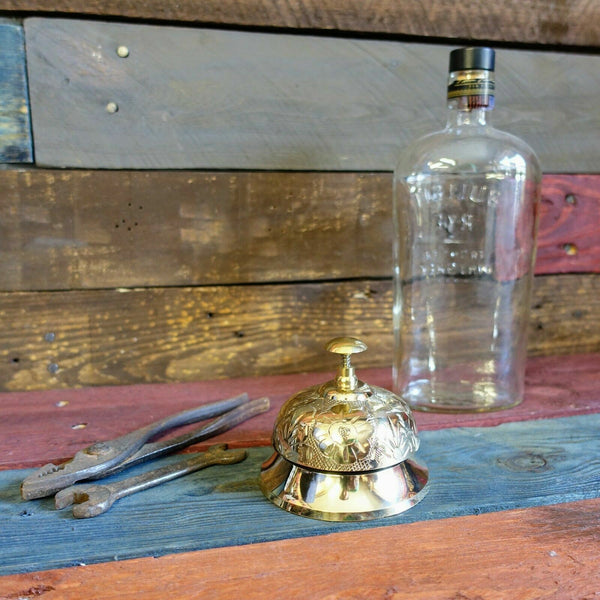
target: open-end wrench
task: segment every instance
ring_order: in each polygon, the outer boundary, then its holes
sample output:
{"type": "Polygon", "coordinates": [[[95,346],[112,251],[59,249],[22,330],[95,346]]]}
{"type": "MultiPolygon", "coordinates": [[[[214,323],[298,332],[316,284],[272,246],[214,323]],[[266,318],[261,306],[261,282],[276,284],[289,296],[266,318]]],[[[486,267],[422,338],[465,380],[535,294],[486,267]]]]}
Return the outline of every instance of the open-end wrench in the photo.
{"type": "Polygon", "coordinates": [[[131,494],[150,488],[192,472],[217,464],[231,464],[243,461],[247,454],[244,449],[228,450],[226,444],[218,444],[212,446],[205,452],[136,476],[116,482],[101,484],[92,483],[75,485],[64,489],[57,493],[55,497],[55,505],[58,510],[73,504],[73,517],[78,518],[85,518],[97,516],[108,510],[116,500],[131,494]]]}

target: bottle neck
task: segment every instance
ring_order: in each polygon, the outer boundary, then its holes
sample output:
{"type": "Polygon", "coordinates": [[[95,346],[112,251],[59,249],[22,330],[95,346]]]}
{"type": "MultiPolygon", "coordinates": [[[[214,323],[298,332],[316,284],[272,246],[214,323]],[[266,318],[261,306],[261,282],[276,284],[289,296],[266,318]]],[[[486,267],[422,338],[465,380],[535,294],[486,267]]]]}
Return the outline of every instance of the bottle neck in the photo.
{"type": "Polygon", "coordinates": [[[495,84],[493,71],[481,70],[464,70],[450,73],[448,83],[448,114],[447,129],[456,129],[470,127],[484,127],[490,124],[490,113],[494,106],[494,94],[495,84]]]}

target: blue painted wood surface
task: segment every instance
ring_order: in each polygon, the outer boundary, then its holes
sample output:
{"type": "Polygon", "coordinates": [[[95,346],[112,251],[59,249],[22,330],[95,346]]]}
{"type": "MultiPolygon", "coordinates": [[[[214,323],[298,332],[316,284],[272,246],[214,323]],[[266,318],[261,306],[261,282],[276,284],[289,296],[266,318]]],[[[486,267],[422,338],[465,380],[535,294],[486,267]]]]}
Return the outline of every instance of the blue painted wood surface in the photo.
{"type": "Polygon", "coordinates": [[[600,462],[599,445],[600,415],[583,416],[505,424],[491,428],[461,428],[422,432],[419,456],[429,464],[432,482],[430,492],[420,504],[403,515],[360,524],[334,524],[298,517],[287,513],[267,502],[258,490],[257,479],[261,462],[270,455],[270,448],[253,448],[245,462],[237,465],[213,467],[119,501],[105,514],[89,520],[74,520],[69,509],[54,511],[52,498],[26,502],[20,500],[19,484],[29,470],[0,472],[0,574],[5,574],[235,545],[323,534],[334,532],[565,502],[600,497],[600,462]]]}
{"type": "Polygon", "coordinates": [[[33,162],[33,156],[25,62],[24,36],[22,27],[16,24],[0,22],[0,57],[1,62],[0,75],[0,163],[29,163],[33,162]]]}

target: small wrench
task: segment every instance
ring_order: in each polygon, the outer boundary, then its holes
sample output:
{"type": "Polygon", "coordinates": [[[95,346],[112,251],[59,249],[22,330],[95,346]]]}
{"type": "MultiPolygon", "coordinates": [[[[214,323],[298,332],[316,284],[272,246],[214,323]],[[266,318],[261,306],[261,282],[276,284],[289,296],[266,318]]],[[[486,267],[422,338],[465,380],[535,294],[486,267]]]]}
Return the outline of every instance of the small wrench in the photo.
{"type": "Polygon", "coordinates": [[[218,444],[212,446],[205,452],[142,474],[116,482],[101,484],[81,484],[68,487],[57,493],[55,497],[55,505],[58,510],[73,504],[73,517],[78,518],[87,518],[96,516],[107,511],[115,501],[121,498],[204,468],[210,466],[220,464],[231,464],[243,461],[247,455],[246,450],[227,450],[227,444],[218,444]]]}

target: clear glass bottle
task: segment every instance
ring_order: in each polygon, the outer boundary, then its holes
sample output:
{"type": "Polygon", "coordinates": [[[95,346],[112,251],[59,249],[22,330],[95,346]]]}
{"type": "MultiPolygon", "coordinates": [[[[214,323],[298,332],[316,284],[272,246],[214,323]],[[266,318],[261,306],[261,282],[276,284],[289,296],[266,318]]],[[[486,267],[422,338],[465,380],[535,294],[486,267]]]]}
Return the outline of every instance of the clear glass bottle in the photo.
{"type": "Polygon", "coordinates": [[[494,104],[494,51],[489,48],[463,48],[451,52],[448,91],[448,121],[445,129],[416,141],[404,154],[394,176],[395,251],[394,256],[394,330],[395,336],[394,387],[415,409],[450,412],[495,410],[517,405],[523,398],[527,330],[534,259],[541,174],[536,154],[521,140],[490,126],[490,113],[494,104]]]}

